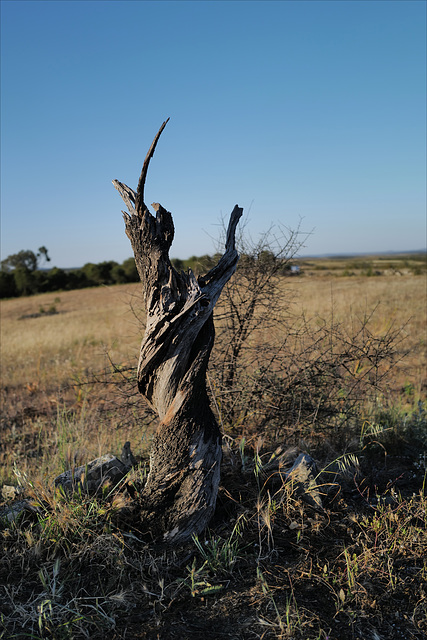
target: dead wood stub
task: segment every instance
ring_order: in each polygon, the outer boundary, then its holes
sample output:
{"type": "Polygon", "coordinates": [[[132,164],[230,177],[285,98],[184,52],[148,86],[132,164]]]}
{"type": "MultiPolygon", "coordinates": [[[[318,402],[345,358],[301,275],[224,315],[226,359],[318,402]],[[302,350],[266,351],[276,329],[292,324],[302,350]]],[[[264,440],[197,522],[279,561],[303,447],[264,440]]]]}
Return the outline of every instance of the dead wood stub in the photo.
{"type": "Polygon", "coordinates": [[[121,181],[112,181],[127,206],[128,212],[123,212],[126,232],[134,252],[136,264],[142,283],[147,315],[146,329],[141,345],[137,377],[139,391],[159,416],[160,423],[154,439],[150,459],[150,471],[141,496],[142,516],[148,527],[159,529],[167,540],[182,541],[205,529],[214,510],[220,475],[221,449],[221,434],[210,407],[206,386],[206,371],[214,339],[213,309],[224,286],[234,272],[238,259],[235,243],[235,230],[243,211],[237,204],[231,213],[224,254],[215,267],[205,276],[196,278],[191,271],[178,273],[170,263],[169,252],[174,235],[173,216],[159,204],[153,204],[155,216],[151,214],[144,202],[144,188],[148,167],[160,136],[166,125],[165,120],[156,136],[145,159],[136,193],[121,181]]]}

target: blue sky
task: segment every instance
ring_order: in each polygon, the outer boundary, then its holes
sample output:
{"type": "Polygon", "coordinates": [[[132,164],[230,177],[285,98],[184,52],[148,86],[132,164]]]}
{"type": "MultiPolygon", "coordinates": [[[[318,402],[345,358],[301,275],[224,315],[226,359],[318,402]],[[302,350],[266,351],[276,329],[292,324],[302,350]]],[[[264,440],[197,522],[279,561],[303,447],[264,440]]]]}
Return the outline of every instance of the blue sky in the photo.
{"type": "Polygon", "coordinates": [[[114,177],[136,188],[143,159],[163,119],[170,118],[150,166],[146,187],[146,203],[159,202],[173,213],[177,233],[170,255],[183,258],[214,252],[220,215],[227,216],[237,202],[248,215],[247,229],[255,239],[273,223],[296,228],[302,218],[302,230],[312,231],[301,254],[325,254],[420,249],[426,246],[426,68],[426,3],[420,0],[340,1],[191,1],[1,1],[1,154],[2,256],[47,245],[54,266],[68,267],[106,260],[122,261],[132,254],[121,217],[122,201],[110,182],[114,177]]]}

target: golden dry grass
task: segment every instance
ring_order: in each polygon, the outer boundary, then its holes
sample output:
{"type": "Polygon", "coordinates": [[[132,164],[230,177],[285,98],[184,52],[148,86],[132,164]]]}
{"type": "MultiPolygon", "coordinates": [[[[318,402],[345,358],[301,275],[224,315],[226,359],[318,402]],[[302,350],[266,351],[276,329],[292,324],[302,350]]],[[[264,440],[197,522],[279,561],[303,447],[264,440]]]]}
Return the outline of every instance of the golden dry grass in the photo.
{"type": "MultiPolygon", "coordinates": [[[[115,363],[134,363],[138,355],[144,317],[140,284],[134,284],[40,295],[3,301],[1,305],[1,350],[2,384],[9,386],[38,386],[51,391],[57,386],[67,383],[72,377],[105,367],[107,352],[115,363]],[[58,314],[22,318],[39,313],[41,306],[47,311],[54,304],[58,314]]],[[[350,325],[376,309],[371,326],[380,335],[392,325],[403,328],[405,339],[402,349],[411,349],[411,353],[402,364],[400,378],[406,377],[421,394],[425,381],[426,357],[426,282],[424,276],[409,276],[328,278],[315,276],[284,279],[283,284],[290,302],[290,311],[295,317],[303,313],[309,318],[320,318],[327,322],[333,320],[350,325]]]]}
{"type": "Polygon", "coordinates": [[[395,388],[409,382],[421,396],[426,390],[426,341],[427,313],[426,280],[424,276],[393,276],[386,277],[346,277],[340,278],[310,277],[293,279],[289,286],[295,294],[292,299],[292,312],[297,316],[304,313],[311,318],[318,317],[325,320],[332,319],[350,328],[355,323],[374,312],[370,324],[371,330],[378,335],[382,335],[392,326],[396,328],[402,327],[403,340],[400,346],[400,353],[402,360],[397,367],[390,384],[395,388]]]}
{"type": "Polygon", "coordinates": [[[140,323],[135,315],[141,307],[140,285],[123,285],[114,287],[103,287],[21,298],[3,301],[1,307],[2,381],[3,385],[41,385],[45,388],[52,388],[69,381],[70,376],[101,368],[105,363],[105,352],[109,353],[116,363],[137,357],[141,335],[140,323]],[[36,317],[29,317],[39,314],[41,308],[47,310],[53,305],[57,309],[57,314],[42,313],[36,317]]]}
{"type": "MultiPolygon", "coordinates": [[[[143,402],[136,397],[137,411],[124,406],[126,399],[113,394],[114,389],[103,384],[78,386],[80,382],[111,366],[110,361],[125,366],[136,366],[144,318],[140,284],[103,287],[2,301],[1,350],[4,449],[0,454],[0,476],[10,479],[13,475],[12,464],[17,459],[23,470],[34,474],[55,473],[63,470],[73,457],[81,461],[88,460],[108,450],[119,451],[125,440],[130,439],[137,455],[147,451],[151,429],[144,438],[146,424],[142,418],[143,402]],[[56,307],[57,314],[40,313],[41,307],[46,311],[52,306],[56,307]]],[[[297,318],[304,314],[314,322],[342,322],[351,332],[352,324],[377,308],[369,327],[380,335],[388,330],[391,324],[403,328],[404,341],[400,345],[400,361],[393,371],[389,386],[395,402],[425,399],[426,382],[425,328],[426,324],[425,281],[423,276],[358,277],[348,278],[307,277],[283,278],[284,295],[289,299],[290,313],[297,318]],[[407,398],[408,388],[413,396],[407,398]]],[[[267,340],[272,337],[261,330],[255,340],[267,340]]]]}
{"type": "Polygon", "coordinates": [[[84,462],[108,451],[120,452],[121,446],[129,438],[138,443],[136,450],[141,450],[144,426],[131,416],[124,406],[111,408],[117,400],[108,384],[89,385],[83,383],[98,372],[109,367],[110,357],[116,364],[136,366],[141,338],[141,322],[138,318],[138,307],[140,313],[141,287],[137,285],[124,285],[115,287],[103,287],[2,301],[1,344],[2,442],[0,446],[0,479],[11,481],[13,477],[13,465],[17,463],[21,471],[35,478],[51,477],[77,462],[84,462]],[[56,314],[40,313],[41,307],[47,311],[53,306],[58,310],[56,314]]]}

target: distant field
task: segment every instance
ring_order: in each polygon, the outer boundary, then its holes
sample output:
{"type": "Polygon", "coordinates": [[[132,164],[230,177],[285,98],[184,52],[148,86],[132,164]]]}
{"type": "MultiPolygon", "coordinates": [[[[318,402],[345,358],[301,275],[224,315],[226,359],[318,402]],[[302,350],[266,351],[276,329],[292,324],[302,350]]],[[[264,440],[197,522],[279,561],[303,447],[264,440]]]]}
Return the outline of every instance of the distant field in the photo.
{"type": "Polygon", "coordinates": [[[105,362],[106,349],[116,361],[137,357],[140,332],[138,320],[134,313],[141,314],[141,286],[136,284],[94,288],[7,300],[1,303],[2,317],[1,329],[2,349],[3,384],[10,386],[29,385],[51,390],[68,381],[70,377],[88,370],[100,368],[105,362]],[[48,313],[53,306],[56,313],[48,313]]]}
{"type": "MultiPolygon", "coordinates": [[[[137,360],[144,318],[140,284],[128,284],[33,296],[8,300],[1,303],[2,385],[15,388],[28,386],[36,389],[53,391],[72,377],[105,366],[107,352],[115,363],[133,363],[137,360]],[[53,306],[56,313],[47,313],[53,306]]],[[[405,362],[405,374],[420,392],[425,364],[426,282],[424,276],[392,275],[385,277],[351,276],[336,278],[326,273],[329,263],[319,259],[315,264],[319,269],[291,278],[283,278],[284,293],[289,299],[289,307],[295,316],[303,312],[310,317],[320,316],[326,320],[333,317],[335,321],[349,322],[370,312],[375,308],[374,325],[379,334],[392,324],[404,327],[405,345],[414,351],[405,362]]]]}
{"type": "Polygon", "coordinates": [[[426,299],[426,281],[424,277],[402,276],[390,276],[382,278],[360,277],[343,277],[339,279],[313,276],[292,281],[291,289],[296,292],[294,313],[298,314],[304,310],[311,318],[317,315],[323,318],[334,318],[334,320],[350,326],[355,320],[373,312],[372,325],[379,336],[392,325],[402,328],[403,341],[401,345],[402,353],[406,350],[410,351],[398,366],[390,383],[395,389],[409,381],[421,393],[426,390],[426,324],[427,320],[426,299]]]}
{"type": "Polygon", "coordinates": [[[301,258],[296,261],[306,275],[345,276],[365,275],[369,277],[375,276],[406,275],[421,275],[426,273],[427,265],[426,253],[411,253],[409,254],[371,255],[355,256],[342,256],[319,258],[301,258]]]}

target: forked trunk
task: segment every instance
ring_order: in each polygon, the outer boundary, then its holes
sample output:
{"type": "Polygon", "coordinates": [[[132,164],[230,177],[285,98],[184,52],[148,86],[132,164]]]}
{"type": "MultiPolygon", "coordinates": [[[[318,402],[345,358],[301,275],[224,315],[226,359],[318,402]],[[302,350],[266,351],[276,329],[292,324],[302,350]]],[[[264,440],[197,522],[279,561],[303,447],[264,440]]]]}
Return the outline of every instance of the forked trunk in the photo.
{"type": "Polygon", "coordinates": [[[221,450],[221,434],[211,409],[206,388],[206,370],[214,339],[213,309],[224,286],[235,270],[238,258],[235,246],[235,230],[243,210],[236,205],[231,215],[227,233],[225,252],[217,265],[205,276],[196,279],[191,271],[178,273],[170,263],[169,251],[174,235],[172,215],[159,204],[153,204],[156,218],[149,212],[144,202],[144,188],[148,165],[167,120],[159,130],[145,159],[136,193],[118,180],[112,181],[130,211],[124,214],[127,235],[131,241],[137,267],[143,286],[147,315],[146,330],[142,341],[138,369],[138,389],[159,415],[160,423],[155,435],[150,456],[150,471],[141,496],[143,519],[155,537],[162,536],[166,541],[181,542],[202,531],[207,525],[214,511],[220,476],[221,450]]]}

